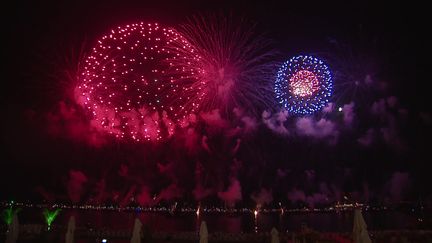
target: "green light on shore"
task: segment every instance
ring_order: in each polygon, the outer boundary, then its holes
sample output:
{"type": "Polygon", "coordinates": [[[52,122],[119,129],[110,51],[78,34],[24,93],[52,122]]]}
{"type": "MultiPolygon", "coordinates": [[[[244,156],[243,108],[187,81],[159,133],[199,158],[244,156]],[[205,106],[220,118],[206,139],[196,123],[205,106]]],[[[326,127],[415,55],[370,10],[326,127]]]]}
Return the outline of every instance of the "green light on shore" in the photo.
{"type": "Polygon", "coordinates": [[[10,206],[10,207],[4,210],[3,213],[3,219],[7,225],[10,225],[12,223],[14,215],[18,213],[21,210],[19,209],[13,209],[13,206],[10,206]]]}
{"type": "Polygon", "coordinates": [[[53,211],[51,211],[47,209],[45,209],[43,213],[43,214],[45,218],[46,223],[48,227],[48,230],[50,230],[52,222],[53,222],[58,215],[61,210],[60,209],[56,209],[53,211]]]}

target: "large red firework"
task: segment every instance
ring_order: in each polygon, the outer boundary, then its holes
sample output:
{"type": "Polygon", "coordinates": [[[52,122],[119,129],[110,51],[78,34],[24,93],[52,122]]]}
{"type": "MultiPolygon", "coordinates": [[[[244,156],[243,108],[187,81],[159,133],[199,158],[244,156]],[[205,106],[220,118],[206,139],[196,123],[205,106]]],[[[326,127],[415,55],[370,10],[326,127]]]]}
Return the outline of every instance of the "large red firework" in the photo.
{"type": "Polygon", "coordinates": [[[138,140],[160,140],[173,134],[176,123],[183,119],[189,114],[198,109],[199,102],[189,102],[190,98],[198,96],[200,91],[190,85],[196,83],[195,77],[200,71],[191,67],[179,66],[172,63],[182,63],[182,53],[188,53],[187,59],[190,60],[194,50],[186,40],[174,29],[161,27],[157,24],[143,23],[137,23],[116,28],[98,40],[91,52],[86,58],[78,78],[79,82],[76,91],[77,102],[91,113],[91,125],[100,130],[112,134],[119,138],[138,140]]]}

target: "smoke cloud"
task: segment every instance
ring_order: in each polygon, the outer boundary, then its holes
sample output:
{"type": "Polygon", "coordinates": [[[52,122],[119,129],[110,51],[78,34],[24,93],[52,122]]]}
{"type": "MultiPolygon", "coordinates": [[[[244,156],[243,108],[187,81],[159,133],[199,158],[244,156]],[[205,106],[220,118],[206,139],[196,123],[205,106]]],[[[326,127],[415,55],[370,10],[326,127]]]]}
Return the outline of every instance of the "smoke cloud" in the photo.
{"type": "Polygon", "coordinates": [[[84,192],[84,185],[87,181],[88,180],[86,176],[83,172],[76,170],[73,170],[69,171],[69,177],[67,185],[68,196],[73,203],[79,203],[84,192]]]}

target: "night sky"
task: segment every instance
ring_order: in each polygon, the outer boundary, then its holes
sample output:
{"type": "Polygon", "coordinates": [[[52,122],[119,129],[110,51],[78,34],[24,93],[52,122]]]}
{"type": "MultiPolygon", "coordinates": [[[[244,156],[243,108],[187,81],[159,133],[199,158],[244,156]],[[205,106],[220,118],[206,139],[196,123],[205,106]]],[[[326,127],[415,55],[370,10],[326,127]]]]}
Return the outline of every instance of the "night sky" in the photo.
{"type": "Polygon", "coordinates": [[[265,1],[254,3],[247,1],[147,1],[128,2],[100,1],[93,2],[81,1],[54,2],[20,2],[3,8],[6,13],[3,23],[3,73],[1,93],[1,141],[0,200],[21,200],[104,203],[111,202],[122,204],[132,197],[140,198],[139,203],[149,206],[152,196],[156,196],[157,202],[186,201],[204,201],[210,204],[241,202],[246,205],[269,204],[281,201],[294,205],[301,203],[312,206],[338,201],[345,196],[353,201],[378,203],[432,201],[430,185],[430,158],[431,116],[426,62],[427,18],[425,6],[407,6],[393,2],[379,4],[366,1],[321,3],[294,1],[265,1]],[[311,54],[324,58],[334,73],[347,77],[348,86],[339,85],[342,80],[335,79],[334,109],[327,113],[321,112],[307,117],[285,116],[275,107],[268,108],[266,117],[256,116],[250,131],[241,117],[214,119],[212,112],[200,114],[201,122],[189,133],[182,131],[161,143],[140,143],[118,140],[97,133],[98,143],[88,136],[89,122],[73,99],[74,70],[99,37],[115,27],[142,21],[156,22],[174,28],[196,14],[227,16],[243,16],[256,24],[255,31],[269,39],[277,53],[274,62],[280,62],[298,54],[311,54]],[[364,81],[367,76],[373,79],[372,86],[363,85],[354,93],[355,80],[364,81]],[[240,133],[230,135],[239,126],[240,133]],[[192,145],[186,145],[192,136],[192,145]],[[320,129],[330,130],[321,134],[320,129]]]}

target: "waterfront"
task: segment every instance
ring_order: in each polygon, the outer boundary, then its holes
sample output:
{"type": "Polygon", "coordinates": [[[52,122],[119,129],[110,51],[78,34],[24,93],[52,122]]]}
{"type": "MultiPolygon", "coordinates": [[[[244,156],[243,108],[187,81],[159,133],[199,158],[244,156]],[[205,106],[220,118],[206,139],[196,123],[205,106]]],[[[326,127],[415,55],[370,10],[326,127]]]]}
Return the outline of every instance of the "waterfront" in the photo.
{"type": "MultiPolygon", "coordinates": [[[[210,232],[244,233],[259,232],[269,232],[273,226],[283,232],[297,231],[306,226],[316,230],[328,232],[348,232],[352,231],[353,212],[349,210],[345,211],[299,212],[286,212],[282,214],[277,212],[259,212],[256,217],[253,213],[245,212],[228,213],[224,212],[202,212],[198,214],[190,211],[170,213],[169,211],[161,211],[153,212],[145,211],[93,210],[71,209],[63,209],[53,224],[58,225],[66,225],[70,216],[75,216],[78,227],[119,230],[132,228],[134,220],[137,216],[151,231],[160,232],[189,232],[198,230],[201,221],[206,221],[210,232]]],[[[377,211],[363,211],[365,220],[370,230],[401,230],[430,229],[429,222],[424,220],[432,217],[429,211],[424,212],[400,211],[395,210],[377,211]]],[[[20,224],[40,224],[44,222],[41,208],[25,208],[19,212],[20,224]]]]}

